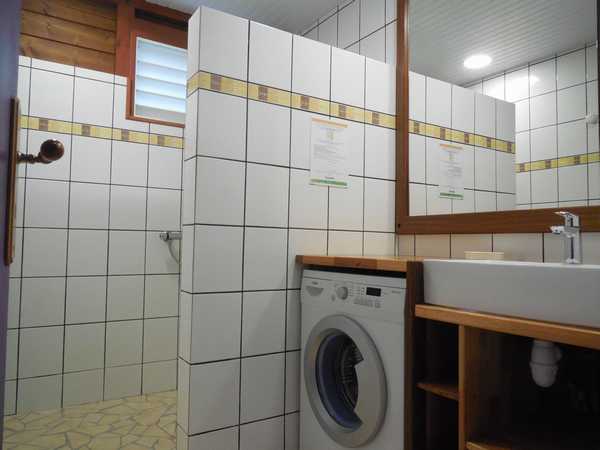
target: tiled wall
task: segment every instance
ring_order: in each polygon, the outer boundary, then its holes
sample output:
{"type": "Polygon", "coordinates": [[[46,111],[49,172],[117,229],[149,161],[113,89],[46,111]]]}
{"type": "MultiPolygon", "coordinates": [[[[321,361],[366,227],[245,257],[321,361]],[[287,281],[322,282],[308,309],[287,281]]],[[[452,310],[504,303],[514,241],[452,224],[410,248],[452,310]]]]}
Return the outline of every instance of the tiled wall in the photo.
{"type": "Polygon", "coordinates": [[[15,260],[11,267],[6,385],[6,414],[20,413],[175,388],[176,371],[179,265],[172,260],[165,243],[158,239],[159,230],[180,230],[181,169],[182,165],[182,129],[125,120],[126,80],[118,76],[22,57],[19,68],[19,94],[22,110],[21,152],[37,153],[43,140],[54,138],[64,143],[65,153],[62,159],[49,165],[19,165],[19,188],[15,260]]]}
{"type": "Polygon", "coordinates": [[[373,59],[395,65],[396,55],[396,0],[352,0],[343,2],[337,7],[322,17],[301,34],[308,38],[357,53],[373,59]]]}
{"type": "Polygon", "coordinates": [[[514,140],[515,108],[513,104],[435,79],[410,72],[409,85],[409,202],[410,216],[494,211],[515,209],[514,140]],[[464,195],[462,200],[440,198],[438,186],[440,181],[439,147],[441,143],[455,143],[462,147],[464,195]]]}
{"type": "Polygon", "coordinates": [[[585,115],[598,112],[597,47],[593,45],[509,71],[498,76],[475,83],[469,88],[516,104],[516,121],[517,205],[521,209],[596,205],[600,205],[600,157],[598,141],[598,124],[586,124],[585,115]]]}
{"type": "Polygon", "coordinates": [[[301,271],[294,258],[298,253],[392,254],[394,250],[394,189],[395,185],[394,68],[337,48],[202,7],[190,20],[188,104],[184,157],[183,245],[179,372],[178,446],[191,449],[222,448],[239,449],[297,449],[299,370],[299,292],[301,271]],[[347,124],[351,172],[349,190],[309,185],[309,138],[311,117],[330,117],[347,124]]]}

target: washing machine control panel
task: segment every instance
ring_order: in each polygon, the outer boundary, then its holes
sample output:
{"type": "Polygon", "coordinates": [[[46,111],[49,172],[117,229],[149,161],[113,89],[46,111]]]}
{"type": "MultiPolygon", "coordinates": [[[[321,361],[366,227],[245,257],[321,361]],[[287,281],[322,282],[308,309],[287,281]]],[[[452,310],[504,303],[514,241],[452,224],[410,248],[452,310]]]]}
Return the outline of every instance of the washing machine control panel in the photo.
{"type": "Polygon", "coordinates": [[[380,309],[388,296],[392,295],[397,296],[400,290],[392,288],[373,286],[356,283],[342,282],[344,283],[335,283],[331,298],[331,302],[348,303],[364,307],[380,309]]]}

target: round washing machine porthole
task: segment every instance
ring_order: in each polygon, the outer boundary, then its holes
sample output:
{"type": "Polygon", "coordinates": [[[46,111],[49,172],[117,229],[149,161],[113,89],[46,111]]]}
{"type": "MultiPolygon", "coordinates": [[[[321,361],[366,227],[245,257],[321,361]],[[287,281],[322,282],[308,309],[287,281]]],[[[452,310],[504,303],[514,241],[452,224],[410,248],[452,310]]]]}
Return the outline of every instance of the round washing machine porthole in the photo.
{"type": "Polygon", "coordinates": [[[349,448],[364,446],[376,436],[384,421],[387,403],[387,389],[385,373],[378,351],[369,335],[357,322],[343,315],[327,316],[315,325],[310,334],[305,348],[304,367],[304,380],[308,397],[314,414],[322,427],[335,442],[349,448]]]}

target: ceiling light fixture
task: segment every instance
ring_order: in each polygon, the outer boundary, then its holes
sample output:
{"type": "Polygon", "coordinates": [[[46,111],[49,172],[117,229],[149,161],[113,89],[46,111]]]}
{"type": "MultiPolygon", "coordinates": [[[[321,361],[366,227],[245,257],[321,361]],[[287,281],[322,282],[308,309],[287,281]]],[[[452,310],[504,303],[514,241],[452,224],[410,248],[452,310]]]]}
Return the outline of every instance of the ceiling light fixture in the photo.
{"type": "Polygon", "coordinates": [[[471,56],[470,56],[464,60],[464,67],[468,69],[479,69],[489,65],[493,59],[489,56],[484,54],[476,54],[471,56]]]}

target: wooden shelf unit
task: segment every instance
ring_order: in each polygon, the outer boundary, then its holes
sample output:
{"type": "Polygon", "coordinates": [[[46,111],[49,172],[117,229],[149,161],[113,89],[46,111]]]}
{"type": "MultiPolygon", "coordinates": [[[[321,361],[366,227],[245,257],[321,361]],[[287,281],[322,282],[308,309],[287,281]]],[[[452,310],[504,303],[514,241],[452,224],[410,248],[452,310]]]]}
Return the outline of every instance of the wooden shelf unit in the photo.
{"type": "Polygon", "coordinates": [[[405,450],[600,450],[600,401],[600,329],[595,329],[472,312],[424,304],[424,295],[422,263],[410,262],[407,266],[406,365],[406,426],[405,450]],[[555,385],[546,389],[537,387],[531,377],[529,364],[532,339],[541,339],[559,343],[563,356],[555,385]],[[593,406],[582,412],[573,400],[573,386],[593,406]]]}

